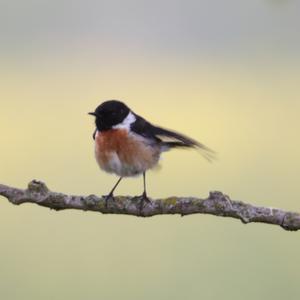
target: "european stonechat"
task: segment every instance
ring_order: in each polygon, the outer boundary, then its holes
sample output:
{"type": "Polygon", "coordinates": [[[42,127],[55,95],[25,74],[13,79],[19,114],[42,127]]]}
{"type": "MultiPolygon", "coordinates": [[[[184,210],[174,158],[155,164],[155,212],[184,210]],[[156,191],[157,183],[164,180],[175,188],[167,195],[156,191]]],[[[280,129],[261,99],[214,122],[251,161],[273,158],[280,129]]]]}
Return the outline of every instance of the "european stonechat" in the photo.
{"type": "Polygon", "coordinates": [[[151,169],[157,165],[162,152],[175,148],[194,148],[199,149],[204,157],[210,161],[214,158],[214,151],[202,144],[182,134],[166,129],[154,125],[135,113],[121,101],[114,100],[110,100],[104,102],[98,106],[94,112],[88,114],[95,116],[95,122],[96,128],[93,135],[95,142],[95,158],[101,169],[107,172],[116,174],[120,177],[108,195],[105,197],[107,206],[107,200],[113,197],[113,193],[123,177],[129,177],[143,174],[144,191],[141,197],[141,207],[143,207],[144,200],[149,201],[147,197],[145,175],[147,170],[151,169]]]}

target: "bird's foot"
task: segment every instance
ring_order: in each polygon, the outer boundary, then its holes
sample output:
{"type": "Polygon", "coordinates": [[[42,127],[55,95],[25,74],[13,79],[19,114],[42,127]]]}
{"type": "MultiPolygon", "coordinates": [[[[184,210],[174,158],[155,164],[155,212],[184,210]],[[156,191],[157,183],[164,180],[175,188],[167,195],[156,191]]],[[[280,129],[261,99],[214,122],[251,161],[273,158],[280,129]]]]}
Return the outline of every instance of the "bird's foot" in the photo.
{"type": "Polygon", "coordinates": [[[151,201],[148,197],[146,193],[147,192],[142,192],[144,193],[140,196],[135,197],[136,199],[139,203],[139,210],[142,215],[142,212],[145,205],[145,203],[149,203],[147,204],[151,203],[151,201]]]}
{"type": "Polygon", "coordinates": [[[115,200],[113,194],[114,193],[109,193],[108,195],[104,195],[102,196],[104,199],[105,203],[105,207],[107,210],[108,206],[109,201],[113,201],[115,200]]]}

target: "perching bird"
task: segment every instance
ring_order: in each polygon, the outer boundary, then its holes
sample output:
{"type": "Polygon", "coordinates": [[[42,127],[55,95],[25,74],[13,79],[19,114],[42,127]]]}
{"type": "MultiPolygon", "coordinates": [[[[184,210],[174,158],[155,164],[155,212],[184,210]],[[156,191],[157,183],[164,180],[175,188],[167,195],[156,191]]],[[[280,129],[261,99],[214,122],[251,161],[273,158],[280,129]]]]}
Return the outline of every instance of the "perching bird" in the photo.
{"type": "Polygon", "coordinates": [[[103,102],[94,112],[88,114],[95,116],[96,129],[93,135],[95,142],[95,156],[100,168],[109,173],[114,173],[120,177],[116,184],[105,198],[107,206],[107,200],[113,197],[113,193],[123,177],[129,177],[143,174],[144,190],[141,197],[142,201],[142,208],[144,201],[149,201],[146,191],[146,186],[145,177],[146,171],[154,167],[158,164],[161,153],[174,148],[195,148],[199,149],[204,157],[210,161],[214,158],[214,152],[202,144],[188,137],[173,131],[156,126],[147,121],[143,118],[132,111],[121,101],[113,100],[103,102]]]}

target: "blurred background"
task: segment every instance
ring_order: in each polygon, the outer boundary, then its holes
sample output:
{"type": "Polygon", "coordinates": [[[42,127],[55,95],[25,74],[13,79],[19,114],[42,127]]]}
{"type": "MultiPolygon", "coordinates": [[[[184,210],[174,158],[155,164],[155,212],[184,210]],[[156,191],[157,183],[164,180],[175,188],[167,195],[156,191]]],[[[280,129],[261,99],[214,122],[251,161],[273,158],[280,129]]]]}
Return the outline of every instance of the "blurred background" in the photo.
{"type": "MultiPolygon", "coordinates": [[[[94,159],[92,134],[94,129],[93,119],[86,114],[106,99],[122,99],[135,111],[154,123],[182,132],[200,141],[218,152],[219,160],[210,165],[195,151],[175,151],[163,154],[162,168],[148,173],[148,194],[154,198],[178,195],[206,197],[210,190],[221,190],[232,198],[263,206],[279,207],[287,210],[300,211],[299,186],[300,169],[299,136],[300,35],[300,2],[295,0],[210,1],[182,0],[122,1],[2,0],[0,4],[0,134],[1,138],[0,183],[24,188],[31,179],[44,180],[51,190],[74,194],[106,194],[118,178],[99,171],[94,159]]],[[[66,299],[245,299],[299,299],[299,256],[300,244],[299,233],[283,231],[280,227],[261,224],[244,225],[236,220],[205,215],[195,215],[183,218],[176,216],[161,216],[143,219],[135,217],[76,211],[57,212],[29,204],[16,207],[0,198],[0,298],[5,300],[66,299]]],[[[126,179],[120,184],[117,194],[140,195],[142,190],[142,178],[126,179]]]]}

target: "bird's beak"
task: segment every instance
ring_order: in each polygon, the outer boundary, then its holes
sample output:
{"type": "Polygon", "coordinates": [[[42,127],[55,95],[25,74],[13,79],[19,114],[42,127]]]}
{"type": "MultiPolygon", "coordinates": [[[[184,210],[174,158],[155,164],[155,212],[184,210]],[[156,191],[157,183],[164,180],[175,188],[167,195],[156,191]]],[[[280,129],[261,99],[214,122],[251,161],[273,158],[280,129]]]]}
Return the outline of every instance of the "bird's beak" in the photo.
{"type": "Polygon", "coordinates": [[[88,114],[96,117],[97,116],[95,112],[89,112],[88,114]]]}

